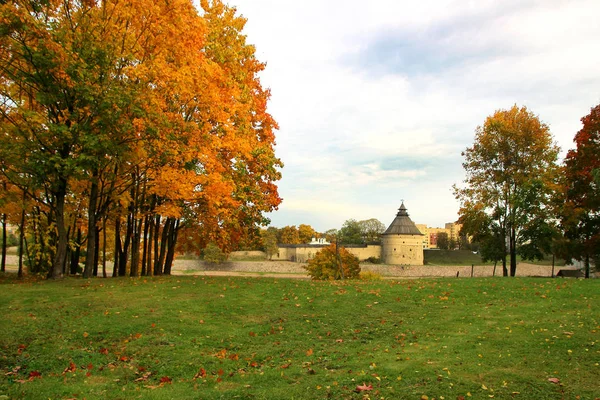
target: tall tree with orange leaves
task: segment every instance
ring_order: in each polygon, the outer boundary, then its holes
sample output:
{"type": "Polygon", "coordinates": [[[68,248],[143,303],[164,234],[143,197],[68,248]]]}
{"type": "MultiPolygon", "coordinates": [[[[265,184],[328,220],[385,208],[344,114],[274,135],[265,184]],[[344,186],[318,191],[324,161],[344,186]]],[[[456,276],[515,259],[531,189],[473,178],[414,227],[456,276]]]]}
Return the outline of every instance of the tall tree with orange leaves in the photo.
{"type": "Polygon", "coordinates": [[[60,277],[66,267],[67,243],[75,231],[82,232],[79,198],[86,196],[87,251],[84,275],[89,276],[97,272],[99,232],[114,229],[115,275],[169,273],[180,228],[199,229],[203,241],[214,241],[225,249],[235,245],[245,236],[257,232],[256,225],[267,222],[262,213],[273,210],[280,202],[275,182],[280,176],[281,162],[274,156],[274,121],[265,109],[270,92],[262,89],[257,75],[265,66],[254,58],[254,47],[246,44],[242,31],[245,20],[219,1],[202,2],[202,16],[189,0],[78,1],[70,0],[30,1],[20,0],[0,5],[0,70],[2,74],[0,89],[3,96],[0,145],[3,174],[45,209],[52,244],[49,248],[54,257],[51,276],[60,277]]]}
{"type": "MultiPolygon", "coordinates": [[[[463,232],[470,235],[476,235],[481,232],[467,232],[465,227],[481,227],[481,224],[471,223],[472,220],[485,220],[487,215],[493,227],[484,227],[498,233],[501,238],[504,275],[515,276],[517,250],[519,246],[525,243],[547,225],[553,192],[556,187],[558,168],[556,162],[559,150],[554,142],[548,126],[525,107],[515,106],[507,110],[499,110],[485,120],[484,124],[476,129],[474,144],[462,153],[465,158],[463,165],[466,175],[463,187],[454,187],[455,196],[461,202],[460,217],[459,221],[464,225],[463,232]],[[506,253],[510,254],[510,272],[506,266],[506,253]]],[[[539,253],[530,251],[526,255],[539,253]]]]}

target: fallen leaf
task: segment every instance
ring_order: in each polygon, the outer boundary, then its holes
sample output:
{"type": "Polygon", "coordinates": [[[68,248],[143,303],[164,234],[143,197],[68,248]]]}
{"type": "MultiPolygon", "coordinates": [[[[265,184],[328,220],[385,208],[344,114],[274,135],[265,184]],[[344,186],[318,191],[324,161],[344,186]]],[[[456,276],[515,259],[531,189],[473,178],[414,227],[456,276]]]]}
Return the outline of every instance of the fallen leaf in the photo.
{"type": "Polygon", "coordinates": [[[307,349],[306,354],[307,356],[311,356],[313,354],[313,350],[312,348],[308,350],[307,349]]]}
{"type": "Polygon", "coordinates": [[[31,371],[29,374],[29,379],[32,380],[35,378],[41,378],[41,373],[38,371],[31,371]]]}
{"type": "Polygon", "coordinates": [[[160,378],[160,383],[163,384],[168,384],[166,383],[170,384],[172,383],[172,379],[171,378],[167,376],[164,376],[160,378]]]}
{"type": "Polygon", "coordinates": [[[104,348],[101,348],[99,351],[99,353],[106,355],[108,354],[108,349],[104,348]]]}
{"type": "Polygon", "coordinates": [[[560,383],[560,379],[558,378],[554,378],[554,377],[552,378],[548,378],[548,380],[549,382],[557,384],[560,383]]]}
{"type": "Polygon", "coordinates": [[[140,377],[134,380],[134,382],[147,381],[150,376],[151,376],[152,372],[147,372],[140,377]]]}
{"type": "Polygon", "coordinates": [[[73,372],[77,369],[76,365],[72,362],[70,362],[69,366],[63,371],[63,375],[64,374],[68,372],[73,372]]]}
{"type": "Polygon", "coordinates": [[[206,370],[204,368],[200,368],[200,370],[194,375],[193,379],[201,378],[205,378],[206,376],[206,370]]]}
{"type": "Polygon", "coordinates": [[[5,375],[5,376],[16,375],[22,367],[20,366],[16,366],[16,367],[12,369],[12,371],[7,372],[5,375]]]}
{"type": "Polygon", "coordinates": [[[356,392],[369,391],[373,389],[372,385],[368,385],[363,382],[363,385],[357,385],[356,389],[355,390],[356,392]]]}

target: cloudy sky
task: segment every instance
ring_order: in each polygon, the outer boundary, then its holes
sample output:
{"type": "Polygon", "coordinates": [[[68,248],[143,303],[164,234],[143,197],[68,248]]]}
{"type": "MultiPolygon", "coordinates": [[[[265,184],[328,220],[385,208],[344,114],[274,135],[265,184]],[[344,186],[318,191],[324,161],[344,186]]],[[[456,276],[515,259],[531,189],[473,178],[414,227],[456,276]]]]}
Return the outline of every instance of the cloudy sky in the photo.
{"type": "Polygon", "coordinates": [[[453,1],[437,0],[404,1],[400,0],[228,0],[248,21],[245,30],[249,42],[256,45],[258,58],[268,64],[261,78],[263,85],[272,89],[270,111],[279,123],[276,152],[285,164],[279,187],[283,202],[278,211],[269,215],[273,226],[309,224],[319,231],[340,227],[345,220],[376,218],[389,225],[403,198],[413,221],[435,227],[456,220],[458,208],[450,187],[463,179],[461,151],[472,144],[475,128],[496,110],[525,105],[547,123],[563,152],[573,147],[573,136],[581,127],[580,119],[600,102],[600,2],[596,0],[506,0],[502,1],[472,0],[453,1]]]}

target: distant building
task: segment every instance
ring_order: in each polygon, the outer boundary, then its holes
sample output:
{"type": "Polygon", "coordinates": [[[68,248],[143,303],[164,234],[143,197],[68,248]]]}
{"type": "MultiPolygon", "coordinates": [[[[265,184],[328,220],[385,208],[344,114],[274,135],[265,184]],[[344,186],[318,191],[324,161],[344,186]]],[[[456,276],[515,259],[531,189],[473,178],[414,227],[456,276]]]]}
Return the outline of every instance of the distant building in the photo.
{"type": "Polygon", "coordinates": [[[330,242],[327,241],[326,238],[317,238],[313,237],[312,239],[311,237],[311,242],[307,244],[313,246],[318,245],[330,245],[330,242]]]}
{"type": "Polygon", "coordinates": [[[423,249],[437,249],[437,238],[440,233],[446,233],[449,240],[453,240],[458,243],[460,236],[459,236],[462,225],[457,223],[452,222],[450,223],[446,223],[444,228],[430,227],[424,224],[415,224],[421,233],[423,233],[423,249]]]}
{"type": "Polygon", "coordinates": [[[382,261],[386,264],[415,265],[423,265],[423,248],[422,243],[423,239],[423,235],[410,218],[403,202],[394,220],[382,236],[382,261]]]}
{"type": "MultiPolygon", "coordinates": [[[[382,236],[382,244],[344,245],[347,250],[362,260],[370,258],[379,258],[384,264],[407,265],[423,265],[423,234],[409,217],[406,207],[402,203],[395,218],[382,236]]],[[[279,245],[279,252],[273,256],[272,260],[287,260],[301,262],[305,262],[312,258],[321,248],[329,246],[328,242],[313,239],[310,244],[292,245],[279,245]]]]}

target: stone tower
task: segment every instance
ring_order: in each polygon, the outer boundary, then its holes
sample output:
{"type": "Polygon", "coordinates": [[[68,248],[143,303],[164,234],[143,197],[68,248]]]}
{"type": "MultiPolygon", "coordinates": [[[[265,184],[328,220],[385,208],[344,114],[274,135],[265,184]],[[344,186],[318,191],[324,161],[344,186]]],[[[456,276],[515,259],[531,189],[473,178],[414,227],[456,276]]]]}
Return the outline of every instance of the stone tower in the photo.
{"type": "Polygon", "coordinates": [[[410,218],[403,201],[393,221],[384,233],[382,237],[382,260],[384,264],[407,265],[423,265],[423,253],[422,234],[410,218]]]}

